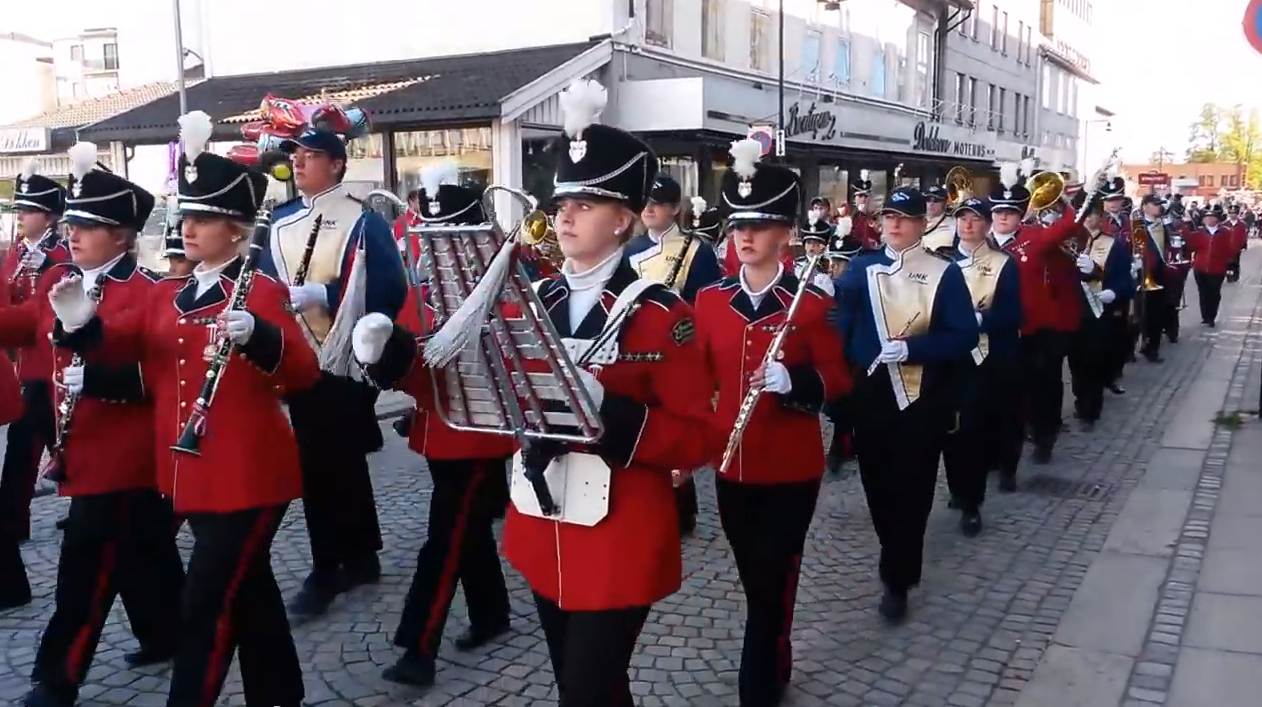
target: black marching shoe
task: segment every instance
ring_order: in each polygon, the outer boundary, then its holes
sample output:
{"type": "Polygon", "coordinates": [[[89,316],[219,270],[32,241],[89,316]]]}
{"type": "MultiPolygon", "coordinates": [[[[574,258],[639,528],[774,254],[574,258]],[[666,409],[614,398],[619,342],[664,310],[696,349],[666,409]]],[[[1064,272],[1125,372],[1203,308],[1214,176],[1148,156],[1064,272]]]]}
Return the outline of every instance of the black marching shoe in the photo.
{"type": "Polygon", "coordinates": [[[1096,420],[1086,419],[1082,419],[1080,425],[1080,430],[1085,433],[1092,432],[1095,428],[1096,424],[1096,420]]]}
{"type": "Polygon", "coordinates": [[[1033,461],[1037,464],[1044,465],[1050,463],[1052,456],[1052,446],[1049,444],[1036,444],[1032,455],[1033,461]]]}
{"type": "Polygon", "coordinates": [[[308,621],[325,615],[340,592],[337,587],[329,585],[323,582],[314,582],[309,576],[297,594],[287,607],[287,611],[291,620],[297,623],[308,621]]]}
{"type": "Polygon", "coordinates": [[[345,567],[343,571],[343,578],[342,591],[348,591],[359,586],[379,583],[382,572],[379,557],[374,553],[370,558],[361,564],[345,567]]]}
{"type": "Polygon", "coordinates": [[[998,490],[1004,493],[1011,493],[1017,490],[1016,476],[1015,471],[1007,472],[1002,471],[999,473],[998,490]]]}
{"type": "Polygon", "coordinates": [[[1173,344],[1177,344],[1179,340],[1179,329],[1171,329],[1166,332],[1169,343],[1173,344]]]}
{"type": "Polygon", "coordinates": [[[55,526],[57,530],[64,531],[67,527],[69,523],[69,517],[63,517],[56,522],[55,526]]]}
{"type": "Polygon", "coordinates": [[[78,694],[78,690],[74,688],[56,687],[38,682],[25,696],[21,704],[25,707],[74,707],[78,694]]]}
{"type": "Polygon", "coordinates": [[[953,494],[951,494],[948,501],[947,508],[953,510],[960,510],[963,506],[957,497],[953,494]]]}
{"type": "Polygon", "coordinates": [[[983,525],[979,510],[963,512],[959,522],[959,526],[962,533],[966,538],[974,538],[978,536],[982,530],[983,525]]]}
{"type": "Polygon", "coordinates": [[[878,606],[878,612],[888,623],[896,623],[901,621],[906,617],[908,610],[908,592],[904,589],[895,589],[887,585],[878,606]]]}
{"type": "Polygon", "coordinates": [[[0,611],[18,608],[28,605],[33,601],[33,598],[29,584],[24,581],[22,585],[4,593],[0,594],[0,611]]]}
{"type": "Polygon", "coordinates": [[[1126,392],[1124,388],[1116,383],[1111,383],[1106,385],[1106,389],[1110,391],[1113,394],[1118,395],[1122,395],[1126,392]]]}
{"type": "Polygon", "coordinates": [[[408,686],[425,688],[433,685],[435,678],[435,667],[433,661],[427,660],[414,652],[408,651],[393,665],[383,670],[382,677],[387,681],[408,686]]]}
{"type": "Polygon", "coordinates": [[[696,514],[680,514],[678,518],[679,531],[681,537],[689,536],[693,534],[697,526],[697,518],[696,514]]]}
{"type": "Polygon", "coordinates": [[[454,641],[456,649],[462,652],[472,651],[482,647],[509,631],[509,625],[508,620],[490,627],[477,627],[471,626],[454,641]]]}
{"type": "Polygon", "coordinates": [[[124,660],[129,668],[136,668],[169,662],[175,657],[176,645],[158,645],[150,646],[142,645],[139,650],[124,655],[124,660]]]}

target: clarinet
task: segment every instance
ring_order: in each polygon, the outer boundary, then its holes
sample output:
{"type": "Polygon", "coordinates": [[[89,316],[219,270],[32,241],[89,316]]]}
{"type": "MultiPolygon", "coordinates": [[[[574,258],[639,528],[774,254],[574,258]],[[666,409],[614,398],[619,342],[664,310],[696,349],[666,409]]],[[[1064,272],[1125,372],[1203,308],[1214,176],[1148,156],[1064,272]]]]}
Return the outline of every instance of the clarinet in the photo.
{"type": "MultiPolygon", "coordinates": [[[[64,455],[75,410],[81,397],[81,392],[72,392],[67,389],[56,410],[57,416],[57,425],[55,429],[55,440],[50,451],[50,455],[41,472],[41,476],[51,481],[59,483],[64,482],[66,478],[64,455]]],[[[99,278],[89,292],[89,298],[96,303],[101,302],[103,278],[99,278]]],[[[82,355],[77,350],[71,355],[69,367],[81,367],[85,364],[82,355]]]]}
{"type": "Polygon", "coordinates": [[[669,289],[674,289],[675,283],[682,269],[682,267],[695,236],[695,231],[689,230],[685,232],[684,243],[679,255],[673,264],[672,268],[663,284],[669,289]]]}
{"type": "MultiPolygon", "coordinates": [[[[200,457],[200,446],[205,436],[206,420],[235,345],[228,336],[223,336],[207,369],[204,381],[189,418],[176,444],[170,448],[174,451],[200,457]]],[[[270,231],[274,201],[268,200],[261,208],[255,220],[248,253],[233,287],[233,293],[223,313],[245,310],[246,302],[258,265],[259,258],[270,231]]]]}
{"type": "Polygon", "coordinates": [[[291,284],[296,287],[302,286],[305,282],[307,278],[314,250],[323,221],[323,215],[321,214],[316,217],[314,222],[298,269],[291,284]]]}

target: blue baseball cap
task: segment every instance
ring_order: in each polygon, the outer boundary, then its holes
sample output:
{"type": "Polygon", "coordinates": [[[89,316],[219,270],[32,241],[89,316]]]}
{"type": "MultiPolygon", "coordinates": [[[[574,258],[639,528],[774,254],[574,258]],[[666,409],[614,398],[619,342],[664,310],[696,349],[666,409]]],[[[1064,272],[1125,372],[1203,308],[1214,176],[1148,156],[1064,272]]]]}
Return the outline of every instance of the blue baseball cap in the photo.
{"type": "Polygon", "coordinates": [[[966,211],[972,212],[986,220],[990,220],[991,216],[991,208],[989,203],[985,200],[975,197],[970,197],[959,204],[952,214],[957,217],[966,211]]]}
{"type": "Polygon", "coordinates": [[[290,139],[283,142],[280,149],[287,154],[291,154],[299,147],[325,153],[331,158],[345,161],[347,157],[346,146],[342,137],[335,133],[322,130],[308,130],[296,138],[290,139]]]}
{"type": "Polygon", "coordinates": [[[924,218],[927,212],[926,199],[919,189],[912,187],[901,187],[892,191],[880,210],[880,215],[893,214],[909,218],[924,218]]]}

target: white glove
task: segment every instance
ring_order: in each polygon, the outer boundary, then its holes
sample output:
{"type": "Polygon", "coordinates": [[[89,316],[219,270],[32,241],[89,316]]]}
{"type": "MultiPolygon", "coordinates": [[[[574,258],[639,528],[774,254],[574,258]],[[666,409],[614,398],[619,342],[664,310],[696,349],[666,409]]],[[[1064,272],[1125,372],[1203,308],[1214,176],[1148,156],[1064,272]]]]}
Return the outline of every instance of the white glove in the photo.
{"type": "Polygon", "coordinates": [[[21,268],[36,270],[46,261],[47,255],[42,249],[35,248],[24,256],[19,266],[21,268]]]}
{"type": "Polygon", "coordinates": [[[357,360],[366,365],[371,365],[376,363],[380,360],[389,339],[392,334],[394,325],[386,315],[379,313],[369,313],[360,319],[356,324],[352,333],[352,348],[357,360]]]}
{"type": "Polygon", "coordinates": [[[604,395],[604,389],[603,385],[593,374],[582,368],[578,368],[578,377],[579,381],[587,390],[597,410],[602,406],[604,395]]]}
{"type": "Polygon", "coordinates": [[[1095,269],[1095,264],[1089,256],[1086,253],[1077,255],[1077,266],[1081,273],[1086,274],[1091,274],[1095,269]]]}
{"type": "Polygon", "coordinates": [[[1107,305],[1113,303],[1116,298],[1116,293],[1109,289],[1104,289],[1099,294],[1099,298],[1102,303],[1107,305]]]}
{"type": "Polygon", "coordinates": [[[243,345],[249,340],[255,328],[255,317],[247,311],[231,310],[225,314],[225,333],[234,344],[243,345]]]}
{"type": "Polygon", "coordinates": [[[88,323],[95,314],[96,304],[83,289],[81,276],[76,275],[65,278],[53,285],[48,296],[52,309],[63,328],[68,333],[78,330],[88,323]]]}
{"type": "Polygon", "coordinates": [[[764,390],[768,392],[783,394],[789,393],[792,389],[792,383],[786,367],[777,361],[773,361],[767,365],[764,371],[764,390]]]}
{"type": "Polygon", "coordinates": [[[317,284],[305,284],[297,287],[288,287],[291,301],[296,311],[302,312],[314,306],[328,307],[327,291],[325,286],[317,284]]]}
{"type": "Polygon", "coordinates": [[[975,314],[977,325],[981,326],[983,322],[983,314],[978,310],[975,314]]]}
{"type": "Polygon", "coordinates": [[[83,366],[69,366],[63,369],[62,376],[62,382],[69,393],[77,395],[82,392],[84,386],[85,370],[83,366]]]}
{"type": "Polygon", "coordinates": [[[886,363],[900,363],[907,360],[909,353],[908,347],[906,341],[900,340],[894,340],[884,343],[881,351],[877,357],[878,361],[886,363]]]}

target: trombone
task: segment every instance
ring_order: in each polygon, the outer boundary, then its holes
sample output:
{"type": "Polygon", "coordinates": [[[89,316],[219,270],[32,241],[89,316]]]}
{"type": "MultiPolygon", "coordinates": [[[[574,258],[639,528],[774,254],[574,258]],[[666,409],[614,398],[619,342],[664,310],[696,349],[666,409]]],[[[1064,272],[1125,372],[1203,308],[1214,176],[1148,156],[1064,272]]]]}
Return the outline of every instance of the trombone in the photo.
{"type": "Polygon", "coordinates": [[[930,227],[926,229],[926,233],[931,233],[937,229],[962,201],[970,196],[973,179],[973,175],[964,167],[958,165],[951,168],[947,174],[945,181],[947,189],[947,198],[943,215],[930,227]]]}

